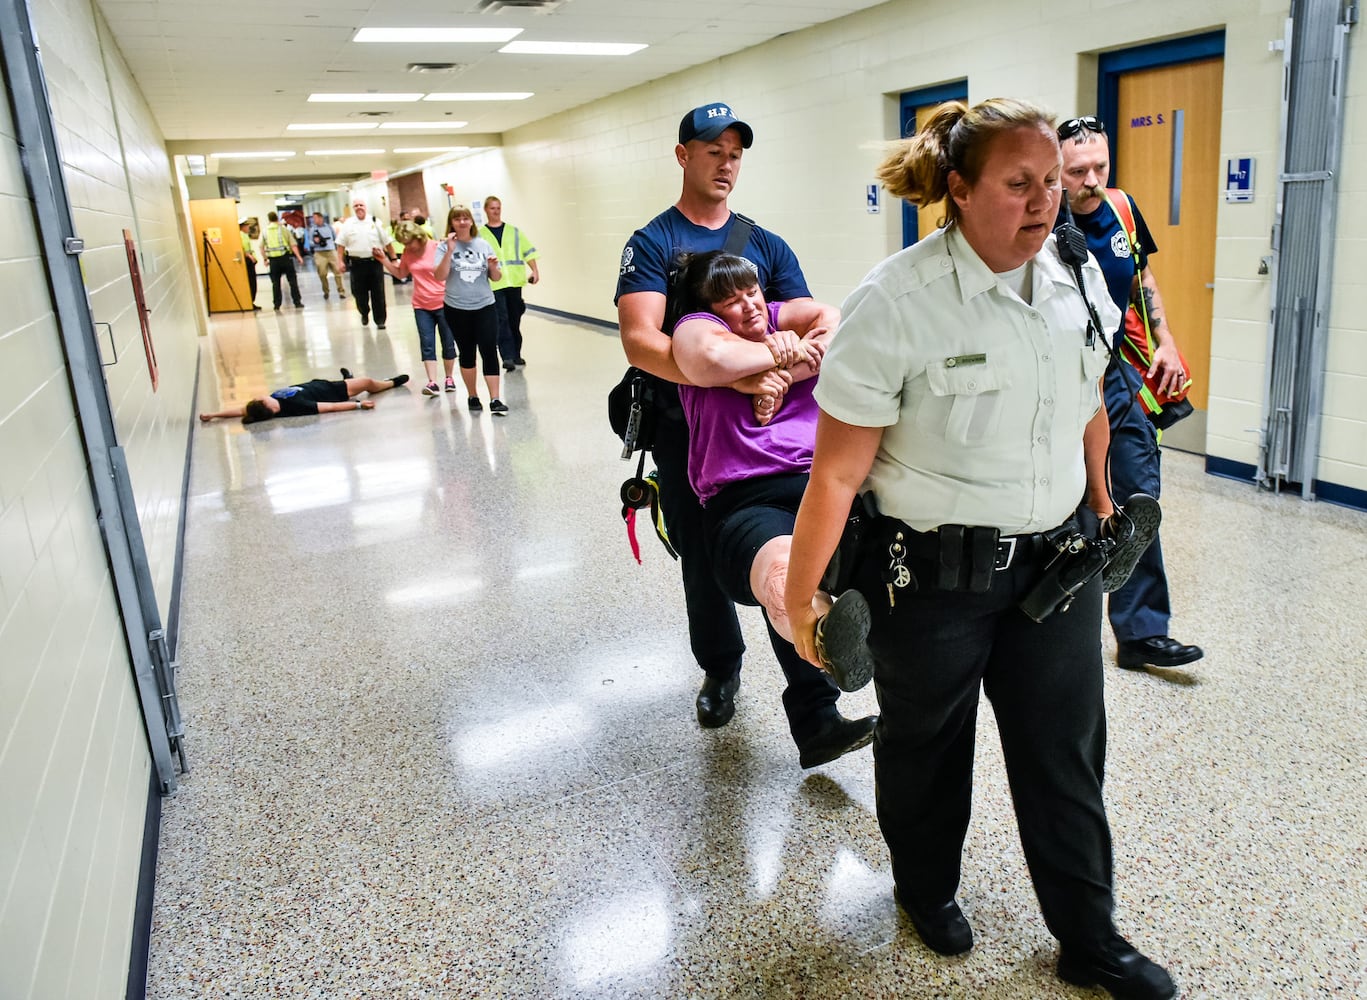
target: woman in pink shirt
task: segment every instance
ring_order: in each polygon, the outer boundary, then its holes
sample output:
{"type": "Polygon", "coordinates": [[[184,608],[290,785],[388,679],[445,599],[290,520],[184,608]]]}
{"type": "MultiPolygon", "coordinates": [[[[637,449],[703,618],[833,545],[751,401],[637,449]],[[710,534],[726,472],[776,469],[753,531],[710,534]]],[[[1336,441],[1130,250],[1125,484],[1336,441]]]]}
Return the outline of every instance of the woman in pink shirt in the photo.
{"type": "Polygon", "coordinates": [[[444,391],[449,392],[457,391],[453,375],[457,353],[454,339],[443,312],[445,282],[436,278],[433,274],[437,245],[420,227],[410,221],[402,221],[395,227],[395,238],[405,246],[398,262],[390,262],[378,248],[372,254],[388,273],[398,279],[413,277],[412,304],[420,341],[421,355],[428,377],[423,393],[428,396],[438,396],[443,388],[436,383],[440,372],[436,356],[436,334],[440,330],[442,345],[442,363],[444,367],[444,391]]]}

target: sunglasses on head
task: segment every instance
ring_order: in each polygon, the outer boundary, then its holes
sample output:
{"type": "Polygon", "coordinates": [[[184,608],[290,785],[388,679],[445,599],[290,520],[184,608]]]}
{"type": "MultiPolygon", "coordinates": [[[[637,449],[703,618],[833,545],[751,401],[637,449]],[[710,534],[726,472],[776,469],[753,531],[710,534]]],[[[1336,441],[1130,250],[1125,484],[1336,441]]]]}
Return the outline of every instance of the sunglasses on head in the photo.
{"type": "Polygon", "coordinates": [[[1105,133],[1105,123],[1095,116],[1083,116],[1069,119],[1059,126],[1057,132],[1058,137],[1061,141],[1072,138],[1084,130],[1093,133],[1105,133]]]}

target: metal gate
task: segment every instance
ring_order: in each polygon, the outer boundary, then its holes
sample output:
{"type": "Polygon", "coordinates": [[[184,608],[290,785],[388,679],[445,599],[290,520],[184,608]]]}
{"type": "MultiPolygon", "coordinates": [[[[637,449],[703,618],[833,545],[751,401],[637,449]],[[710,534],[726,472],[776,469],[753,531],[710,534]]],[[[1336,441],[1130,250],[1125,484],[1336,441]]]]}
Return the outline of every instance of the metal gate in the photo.
{"type": "Polygon", "coordinates": [[[1336,174],[1340,158],[1346,66],[1347,33],[1358,18],[1357,0],[1294,0],[1283,43],[1284,75],[1280,145],[1283,153],[1272,242],[1272,297],[1266,386],[1256,481],[1277,490],[1284,483],[1299,483],[1303,499],[1313,499],[1321,429],[1336,206],[1336,174]]]}

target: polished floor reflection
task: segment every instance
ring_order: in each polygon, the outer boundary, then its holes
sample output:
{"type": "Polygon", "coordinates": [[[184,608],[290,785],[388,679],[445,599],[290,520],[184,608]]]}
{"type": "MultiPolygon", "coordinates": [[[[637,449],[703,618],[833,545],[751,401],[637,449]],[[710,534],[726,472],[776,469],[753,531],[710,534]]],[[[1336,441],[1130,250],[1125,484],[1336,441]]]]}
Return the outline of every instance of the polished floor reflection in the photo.
{"type": "MultiPolygon", "coordinates": [[[[202,354],[201,409],[346,367],[378,377],[407,371],[416,384],[378,396],[376,409],[244,426],[233,420],[196,428],[187,540],[180,682],[193,771],[165,806],[148,995],[157,998],[365,997],[1047,998],[1091,996],[1054,978],[1055,945],[1040,917],[1020,853],[990,710],[982,712],[976,797],[960,899],[978,937],[969,956],[947,961],[926,950],[896,910],[874,811],[871,755],[866,750],[809,773],[799,769],[780,705],[781,679],[755,613],[745,613],[750,652],[734,722],[717,732],[698,729],[691,704],[700,676],[688,653],[677,570],[662,549],[643,536],[643,566],[632,561],[615,497],[629,466],[617,460],[603,399],[624,365],[614,333],[533,313],[526,320],[528,366],[504,378],[508,417],[467,413],[463,393],[424,398],[407,291],[398,290],[387,332],[361,327],[349,301],[325,303],[305,273],[305,309],[216,318],[202,354]]],[[[1205,645],[1209,657],[1195,669],[1135,674],[1107,666],[1110,743],[1107,790],[1115,836],[1119,926],[1145,951],[1166,961],[1187,998],[1363,996],[1367,928],[1364,701],[1367,517],[1205,476],[1195,456],[1168,454],[1165,537],[1180,639],[1205,645]]],[[[869,690],[846,697],[848,715],[876,710],[869,690]]]]}

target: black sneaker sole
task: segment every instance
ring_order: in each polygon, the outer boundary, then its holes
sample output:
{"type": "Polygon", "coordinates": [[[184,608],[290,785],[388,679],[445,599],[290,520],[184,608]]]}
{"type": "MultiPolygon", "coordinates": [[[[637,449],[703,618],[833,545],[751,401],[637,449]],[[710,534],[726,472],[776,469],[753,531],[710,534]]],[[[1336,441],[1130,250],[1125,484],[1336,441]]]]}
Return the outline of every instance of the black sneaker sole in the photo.
{"type": "Polygon", "coordinates": [[[871,626],[871,609],[862,594],[854,590],[850,590],[839,596],[828,613],[817,624],[817,648],[823,667],[843,692],[854,692],[866,686],[873,677],[874,663],[867,645],[867,639],[871,626]]]}
{"type": "Polygon", "coordinates": [[[1123,586],[1128,580],[1138,561],[1158,534],[1161,521],[1161,508],[1158,500],[1146,494],[1138,493],[1130,497],[1123,507],[1124,514],[1132,524],[1132,530],[1128,538],[1118,544],[1102,571],[1103,591],[1109,594],[1123,586]]]}

